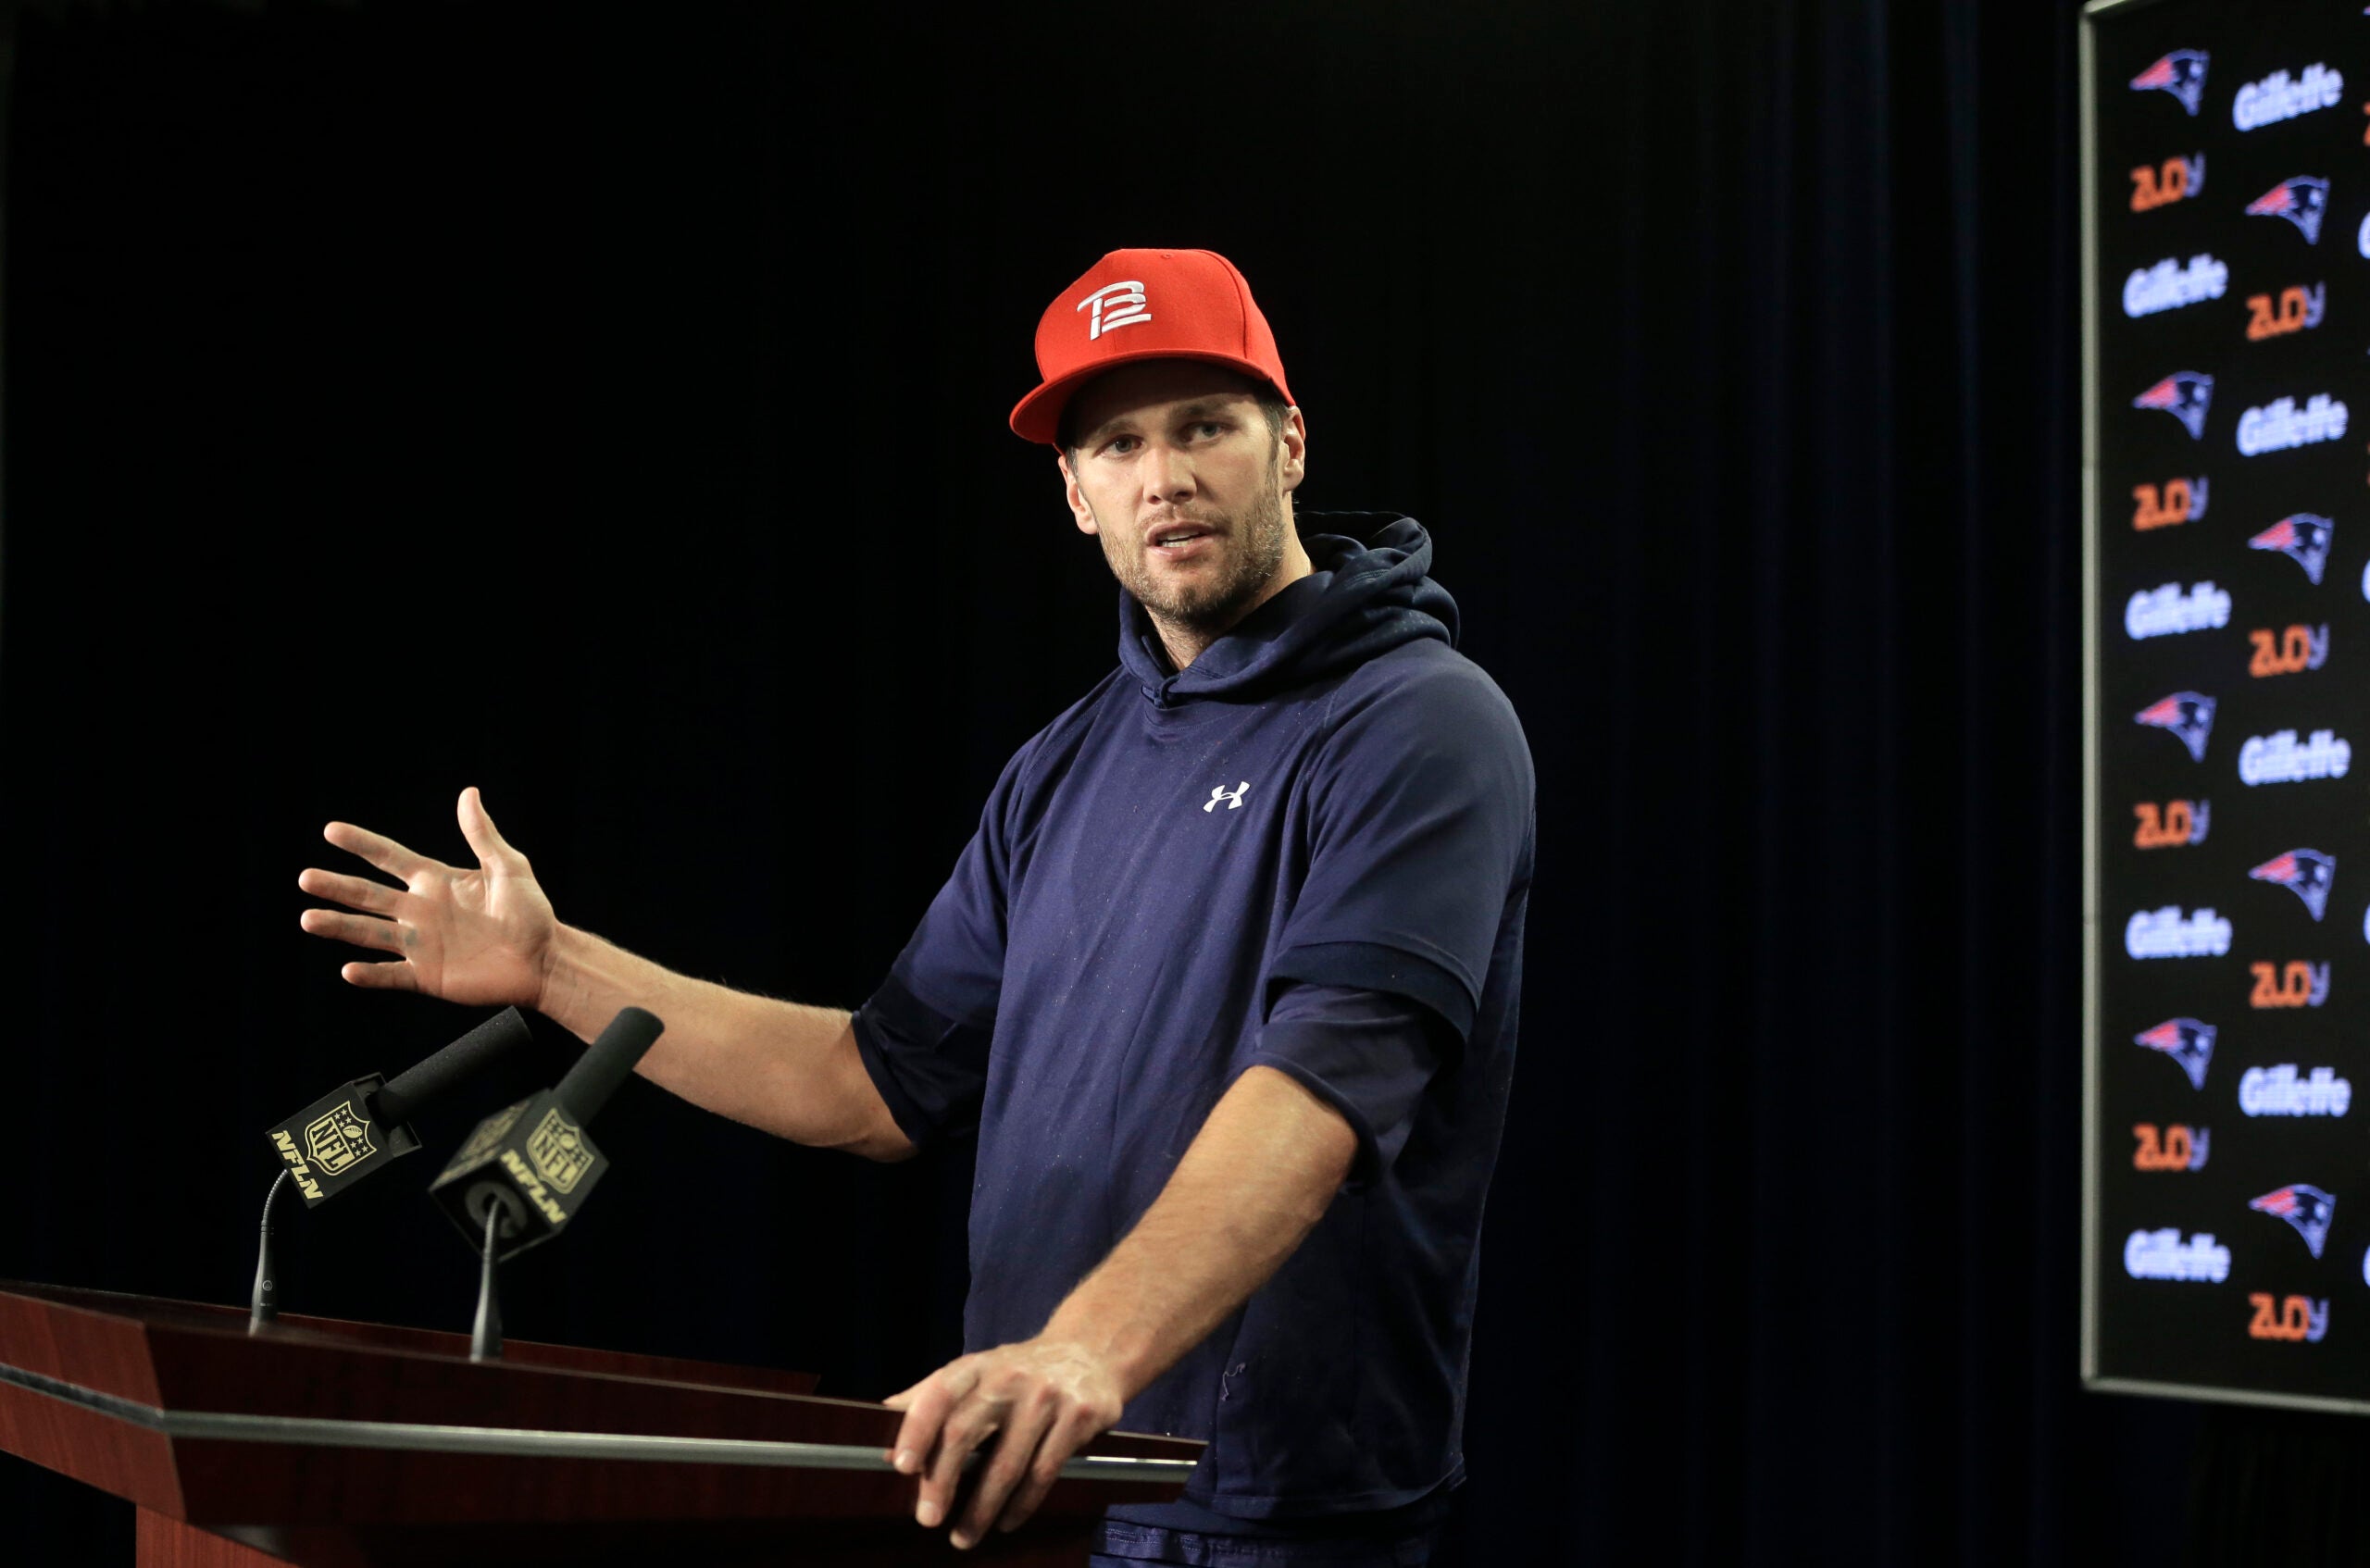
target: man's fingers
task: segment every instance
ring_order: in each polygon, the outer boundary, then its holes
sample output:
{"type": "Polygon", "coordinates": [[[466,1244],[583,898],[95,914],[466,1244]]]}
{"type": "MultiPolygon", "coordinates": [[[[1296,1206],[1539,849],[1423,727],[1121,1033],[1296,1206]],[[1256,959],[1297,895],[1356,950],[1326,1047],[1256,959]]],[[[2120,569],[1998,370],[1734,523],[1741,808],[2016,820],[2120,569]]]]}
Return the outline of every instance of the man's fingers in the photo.
{"type": "Polygon", "coordinates": [[[392,914],[404,891],[366,878],[308,868],[300,875],[297,886],[309,894],[368,913],[381,915],[392,914]]]}
{"type": "Polygon", "coordinates": [[[954,1547],[967,1549],[977,1543],[1001,1517],[1014,1487],[1027,1477],[1055,1414],[1054,1396],[1042,1387],[1009,1410],[994,1447],[974,1482],[972,1491],[951,1537],[954,1547]]]}
{"type": "Polygon", "coordinates": [[[1000,1429],[1004,1412],[1001,1404],[979,1396],[975,1388],[971,1395],[954,1403],[939,1429],[937,1441],[921,1481],[916,1518],[925,1528],[937,1526],[949,1517],[965,1466],[974,1450],[1000,1429]]]}
{"type": "Polygon", "coordinates": [[[517,853],[502,837],[483,805],[480,791],[474,786],[461,791],[456,811],[457,820],[464,837],[482,866],[490,866],[496,862],[512,857],[517,853]]]}
{"type": "Polygon", "coordinates": [[[344,964],[341,971],[342,977],[349,983],[362,988],[417,991],[418,988],[416,971],[407,962],[395,961],[370,963],[355,962],[344,964]]]}
{"type": "Polygon", "coordinates": [[[323,836],[329,842],[363,859],[405,882],[420,870],[440,867],[440,864],[419,854],[392,840],[348,823],[333,822],[325,827],[323,836]]]}
{"type": "Polygon", "coordinates": [[[954,1400],[936,1376],[894,1397],[900,1403],[894,1406],[905,1413],[891,1449],[892,1465],[903,1475],[919,1474],[938,1437],[940,1427],[954,1400]]]}
{"type": "Polygon", "coordinates": [[[300,916],[300,926],[308,933],[362,947],[401,953],[405,951],[401,928],[393,921],[322,909],[307,909],[300,916]]]}
{"type": "Polygon", "coordinates": [[[995,1526],[1005,1533],[1016,1529],[1035,1512],[1059,1477],[1062,1466],[1099,1433],[1081,1409],[1073,1409],[1042,1439],[1026,1477],[1004,1508],[995,1526]]]}

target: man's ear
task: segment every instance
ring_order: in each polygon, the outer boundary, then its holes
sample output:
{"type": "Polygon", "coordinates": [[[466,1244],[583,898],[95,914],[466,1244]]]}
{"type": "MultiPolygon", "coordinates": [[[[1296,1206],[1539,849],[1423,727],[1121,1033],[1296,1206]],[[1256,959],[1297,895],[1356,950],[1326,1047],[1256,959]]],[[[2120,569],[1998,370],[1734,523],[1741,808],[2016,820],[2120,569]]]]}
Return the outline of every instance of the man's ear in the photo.
{"type": "Polygon", "coordinates": [[[1072,512],[1076,525],[1081,532],[1091,536],[1099,534],[1099,529],[1091,507],[1084,497],[1066,452],[1058,452],[1057,464],[1064,479],[1066,500],[1072,512]]]}
{"type": "Polygon", "coordinates": [[[1304,421],[1300,410],[1295,406],[1288,410],[1279,437],[1282,453],[1280,467],[1281,489],[1288,493],[1295,490],[1304,478],[1307,438],[1304,421]]]}

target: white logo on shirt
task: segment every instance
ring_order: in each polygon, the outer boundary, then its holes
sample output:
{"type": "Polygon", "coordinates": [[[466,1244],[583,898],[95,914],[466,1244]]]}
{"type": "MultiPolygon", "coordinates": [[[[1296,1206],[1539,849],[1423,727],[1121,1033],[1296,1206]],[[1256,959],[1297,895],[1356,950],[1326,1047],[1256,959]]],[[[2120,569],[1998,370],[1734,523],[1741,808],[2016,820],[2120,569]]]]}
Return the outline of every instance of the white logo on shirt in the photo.
{"type": "Polygon", "coordinates": [[[1125,280],[1111,284],[1086,297],[1075,309],[1086,310],[1091,307],[1090,322],[1090,341],[1096,340],[1107,330],[1129,324],[1151,321],[1144,287],[1141,280],[1125,280]]]}
{"type": "Polygon", "coordinates": [[[1248,781],[1241,781],[1231,792],[1222,786],[1214,788],[1209,801],[1205,802],[1202,809],[1206,813],[1213,812],[1220,801],[1225,801],[1229,810],[1241,809],[1243,795],[1250,786],[1248,781]]]}

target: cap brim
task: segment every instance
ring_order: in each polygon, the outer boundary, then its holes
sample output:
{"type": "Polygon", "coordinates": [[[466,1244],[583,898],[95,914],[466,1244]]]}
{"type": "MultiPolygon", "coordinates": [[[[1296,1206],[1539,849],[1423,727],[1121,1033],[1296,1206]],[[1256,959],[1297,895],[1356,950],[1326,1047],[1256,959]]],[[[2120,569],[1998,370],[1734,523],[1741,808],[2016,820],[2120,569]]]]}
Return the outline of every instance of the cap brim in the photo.
{"type": "Polygon", "coordinates": [[[1272,389],[1290,402],[1291,394],[1261,367],[1244,357],[1219,353],[1160,348],[1114,355],[1041,385],[1016,404],[1007,420],[1012,430],[1026,441],[1055,445],[1062,415],[1072,396],[1088,382],[1122,366],[1163,359],[1184,360],[1221,365],[1272,389]]]}

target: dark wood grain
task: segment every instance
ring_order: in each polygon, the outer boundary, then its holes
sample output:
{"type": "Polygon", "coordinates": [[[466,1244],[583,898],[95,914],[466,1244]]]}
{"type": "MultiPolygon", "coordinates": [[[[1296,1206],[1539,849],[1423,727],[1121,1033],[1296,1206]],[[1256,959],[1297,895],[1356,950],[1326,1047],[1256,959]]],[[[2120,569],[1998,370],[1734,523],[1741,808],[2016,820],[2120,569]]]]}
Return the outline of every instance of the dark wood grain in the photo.
{"type": "MultiPolygon", "coordinates": [[[[143,1560],[182,1568],[249,1568],[276,1560],[313,1568],[373,1568],[381,1563],[704,1562],[941,1563],[981,1560],[1027,1565],[1082,1562],[1094,1523],[1111,1503],[1176,1497],[1178,1481],[1062,1481],[1028,1528],[962,1555],[910,1522],[915,1483],[888,1472],[719,1463],[711,1456],[637,1459],[384,1449],[164,1435],[136,1412],[111,1414],[47,1392],[0,1383],[0,1447],[139,1504],[143,1560]]],[[[38,1286],[0,1285],[0,1363],[165,1412],[332,1420],[522,1432],[721,1437],[885,1448],[902,1418],[880,1405],[819,1399],[782,1386],[796,1375],[553,1346],[492,1363],[470,1363],[459,1335],[295,1317],[250,1335],[238,1310],[38,1286]]],[[[1110,1435],[1088,1453],[1192,1460],[1201,1445],[1138,1435],[1110,1435]]]]}

